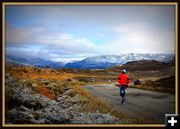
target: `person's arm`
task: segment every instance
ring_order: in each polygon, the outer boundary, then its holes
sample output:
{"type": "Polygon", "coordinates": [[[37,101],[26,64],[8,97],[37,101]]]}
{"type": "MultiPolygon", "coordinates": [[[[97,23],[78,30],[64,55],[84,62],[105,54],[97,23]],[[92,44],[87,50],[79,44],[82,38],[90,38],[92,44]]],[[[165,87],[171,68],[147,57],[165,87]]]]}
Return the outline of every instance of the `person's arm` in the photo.
{"type": "Polygon", "coordinates": [[[121,78],[119,75],[118,80],[118,81],[120,85],[121,78]]]}
{"type": "Polygon", "coordinates": [[[131,80],[128,76],[127,80],[127,84],[131,83],[131,80]]]}

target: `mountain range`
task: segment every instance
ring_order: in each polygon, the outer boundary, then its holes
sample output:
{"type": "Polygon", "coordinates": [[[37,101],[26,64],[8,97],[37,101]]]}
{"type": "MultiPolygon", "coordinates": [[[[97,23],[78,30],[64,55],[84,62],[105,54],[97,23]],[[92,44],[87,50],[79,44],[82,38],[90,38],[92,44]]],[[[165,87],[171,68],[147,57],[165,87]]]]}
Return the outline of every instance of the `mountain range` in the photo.
{"type": "Polygon", "coordinates": [[[9,55],[6,55],[6,61],[9,62],[17,63],[22,65],[33,66],[43,68],[47,67],[52,68],[69,68],[88,69],[100,69],[109,68],[118,65],[122,65],[128,62],[142,60],[154,60],[163,62],[167,62],[167,63],[175,58],[175,55],[173,54],[142,54],[130,53],[130,54],[112,55],[105,55],[89,57],[86,58],[78,61],[68,62],[70,63],[60,62],[54,62],[49,60],[38,58],[26,58],[9,55]]]}
{"type": "Polygon", "coordinates": [[[45,68],[49,67],[50,68],[62,68],[64,65],[65,64],[60,62],[56,63],[58,62],[52,62],[54,61],[47,60],[40,58],[27,58],[16,56],[14,56],[6,55],[6,62],[9,62],[18,64],[28,66],[32,66],[41,68],[45,68]]]}

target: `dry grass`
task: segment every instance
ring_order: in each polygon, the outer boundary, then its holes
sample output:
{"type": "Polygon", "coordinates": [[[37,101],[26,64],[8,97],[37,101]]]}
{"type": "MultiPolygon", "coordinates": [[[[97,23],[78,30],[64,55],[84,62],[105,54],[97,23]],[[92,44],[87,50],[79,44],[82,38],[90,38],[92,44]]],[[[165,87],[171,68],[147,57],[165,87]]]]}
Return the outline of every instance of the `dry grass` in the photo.
{"type": "Polygon", "coordinates": [[[114,108],[108,104],[103,99],[92,96],[89,92],[82,88],[82,85],[88,84],[92,84],[90,81],[92,77],[99,79],[93,84],[107,84],[107,79],[109,79],[109,77],[105,76],[95,76],[89,75],[87,72],[87,75],[83,73],[83,74],[77,73],[79,74],[73,73],[67,73],[62,71],[60,72],[56,70],[48,69],[35,69],[31,67],[15,67],[11,68],[8,68],[6,72],[10,73],[12,75],[16,78],[20,80],[26,79],[27,81],[28,86],[32,88],[33,90],[46,96],[51,99],[55,100],[57,99],[57,95],[61,94],[68,89],[74,89],[76,94],[80,95],[81,104],[80,102],[82,112],[88,112],[86,113],[93,112],[99,112],[108,114],[108,113],[118,118],[124,122],[122,123],[140,123],[147,122],[147,118],[145,121],[140,119],[136,119],[129,117],[129,116],[122,113],[117,109],[114,108]],[[57,83],[58,85],[55,90],[50,90],[50,89],[46,87],[46,85],[40,83],[38,79],[46,79],[50,81],[51,82],[57,83]],[[74,78],[76,77],[77,81],[75,82],[69,81],[69,82],[66,80],[74,78]]]}
{"type": "Polygon", "coordinates": [[[75,75],[68,73],[63,72],[61,73],[51,69],[43,69],[35,70],[34,68],[30,67],[14,67],[14,68],[9,70],[8,68],[9,71],[6,72],[8,72],[15,76],[16,78],[23,79],[31,78],[32,79],[36,79],[40,78],[43,79],[41,78],[48,79],[62,80],[66,80],[74,77],[75,75]]]}
{"type": "Polygon", "coordinates": [[[58,95],[71,88],[75,90],[76,94],[80,94],[81,104],[81,111],[84,112],[94,112],[98,111],[102,113],[108,113],[119,118],[124,122],[122,123],[144,123],[150,121],[146,118],[142,119],[132,118],[120,112],[119,109],[116,109],[106,103],[103,99],[92,96],[89,92],[82,88],[82,85],[89,84],[93,83],[89,80],[94,77],[96,81],[93,84],[107,84],[108,82],[107,80],[110,78],[116,79],[116,76],[103,75],[99,75],[95,76],[96,75],[90,75],[87,71],[87,75],[86,73],[73,73],[56,70],[50,69],[35,69],[31,67],[14,67],[12,68],[7,68],[5,72],[9,73],[19,80],[21,80],[25,79],[29,81],[28,83],[30,83],[28,85],[32,87],[33,90],[46,96],[51,99],[56,99],[58,95]],[[45,85],[41,84],[38,79],[46,79],[52,82],[52,81],[58,84],[55,91],[53,90],[48,89],[45,85]],[[76,79],[76,82],[68,81],[70,82],[66,81],[69,79],[76,79]],[[32,84],[37,84],[34,88],[32,84]],[[81,79],[81,81],[79,80],[77,79],[81,79]]]}
{"type": "MultiPolygon", "coordinates": [[[[46,96],[51,99],[56,100],[57,98],[56,94],[54,94],[54,92],[48,88],[43,84],[39,83],[38,81],[31,78],[27,78],[29,79],[26,79],[26,85],[31,88],[32,88],[32,90],[45,96],[46,96]]],[[[22,81],[22,79],[19,79],[19,81],[22,81]]]]}
{"type": "Polygon", "coordinates": [[[41,92],[41,94],[46,96],[51,99],[56,100],[57,98],[57,96],[50,90],[44,86],[42,85],[38,86],[38,89],[37,89],[40,94],[41,92]]]}

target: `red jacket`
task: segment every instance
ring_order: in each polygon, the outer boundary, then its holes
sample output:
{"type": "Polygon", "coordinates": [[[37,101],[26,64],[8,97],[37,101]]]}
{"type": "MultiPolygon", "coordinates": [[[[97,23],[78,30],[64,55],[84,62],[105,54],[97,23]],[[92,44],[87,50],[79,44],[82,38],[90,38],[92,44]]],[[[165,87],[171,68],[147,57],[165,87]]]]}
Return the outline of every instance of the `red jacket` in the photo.
{"type": "Polygon", "coordinates": [[[121,74],[120,76],[119,74],[118,81],[121,87],[123,85],[128,85],[130,82],[130,80],[127,74],[121,74]]]}

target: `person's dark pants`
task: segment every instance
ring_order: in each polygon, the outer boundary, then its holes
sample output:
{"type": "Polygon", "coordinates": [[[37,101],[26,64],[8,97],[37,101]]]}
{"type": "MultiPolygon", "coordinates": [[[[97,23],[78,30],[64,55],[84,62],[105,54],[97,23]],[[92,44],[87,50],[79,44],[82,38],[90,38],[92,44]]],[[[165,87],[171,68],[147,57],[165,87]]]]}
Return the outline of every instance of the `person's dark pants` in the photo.
{"type": "Polygon", "coordinates": [[[123,99],[125,95],[125,89],[129,86],[125,85],[121,85],[123,86],[120,86],[120,95],[123,99]]]}

